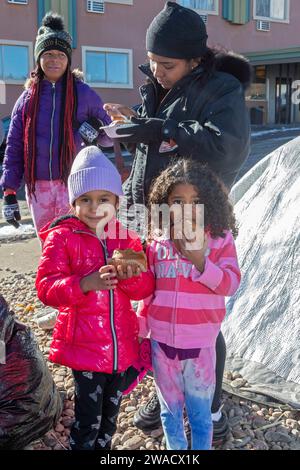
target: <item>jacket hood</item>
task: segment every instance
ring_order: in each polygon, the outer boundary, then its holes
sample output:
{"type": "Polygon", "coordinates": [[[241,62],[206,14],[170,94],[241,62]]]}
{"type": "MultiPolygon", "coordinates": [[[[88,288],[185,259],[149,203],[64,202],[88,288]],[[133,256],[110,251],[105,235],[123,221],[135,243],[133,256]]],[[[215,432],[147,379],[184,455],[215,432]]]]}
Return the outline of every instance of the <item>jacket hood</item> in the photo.
{"type": "Polygon", "coordinates": [[[45,241],[48,236],[52,231],[56,230],[58,226],[60,227],[67,228],[71,230],[82,230],[93,233],[89,228],[74,215],[65,215],[49,222],[39,231],[39,236],[43,242],[45,241]]]}
{"type": "Polygon", "coordinates": [[[236,78],[240,81],[244,89],[247,89],[250,85],[252,81],[253,71],[252,67],[248,59],[243,56],[230,51],[226,53],[224,52],[220,52],[215,55],[216,65],[216,70],[233,75],[236,78]]]}
{"type": "MultiPolygon", "coordinates": [[[[252,81],[253,71],[252,67],[248,59],[242,55],[229,51],[230,52],[217,51],[215,54],[215,70],[221,72],[229,74],[233,76],[238,80],[239,80],[245,90],[249,87],[252,81]]],[[[152,80],[152,81],[156,81],[151,71],[149,63],[146,63],[139,66],[140,70],[152,80]]],[[[202,74],[204,70],[201,65],[193,70],[190,75],[197,75],[202,74]]]]}
{"type": "MultiPolygon", "coordinates": [[[[74,76],[76,80],[84,82],[84,77],[83,72],[79,69],[77,68],[72,71],[72,75],[74,76]]],[[[32,85],[34,81],[34,78],[31,78],[31,77],[27,79],[24,85],[25,90],[29,90],[32,85]]],[[[62,80],[62,78],[59,80],[58,81],[62,80]]]]}
{"type": "MultiPolygon", "coordinates": [[[[68,229],[73,232],[76,231],[82,231],[90,234],[95,237],[97,235],[84,223],[75,216],[73,215],[66,215],[59,218],[49,222],[39,231],[39,237],[44,243],[50,233],[58,228],[68,229]]],[[[105,230],[107,239],[112,238],[119,239],[135,239],[139,237],[134,231],[128,230],[123,226],[119,220],[114,217],[108,222],[109,223],[105,226],[105,230]]]]}

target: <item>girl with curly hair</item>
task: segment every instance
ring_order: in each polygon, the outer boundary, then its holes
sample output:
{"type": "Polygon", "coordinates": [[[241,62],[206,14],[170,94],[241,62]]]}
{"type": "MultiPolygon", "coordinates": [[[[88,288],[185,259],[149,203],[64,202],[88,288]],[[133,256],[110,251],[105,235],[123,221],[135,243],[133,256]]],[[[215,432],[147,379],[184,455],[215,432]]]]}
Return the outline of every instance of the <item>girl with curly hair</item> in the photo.
{"type": "Polygon", "coordinates": [[[233,209],[228,198],[228,192],[222,182],[209,168],[189,159],[181,159],[168,166],[154,182],[149,195],[149,207],[151,211],[149,237],[147,251],[149,266],[155,276],[156,285],[154,294],[141,303],[139,310],[140,336],[145,337],[150,333],[154,374],[161,410],[161,418],[168,449],[175,450],[187,449],[188,444],[184,430],[183,411],[185,406],[191,430],[191,449],[203,450],[210,449],[213,431],[211,409],[215,386],[215,345],[225,313],[225,297],[233,295],[239,287],[240,273],[234,241],[237,231],[233,209]],[[153,217],[163,205],[168,205],[170,209],[168,222],[164,217],[153,217]],[[202,229],[197,216],[204,206],[204,223],[202,229]],[[186,210],[190,206],[191,212],[186,210]],[[186,217],[186,212],[191,216],[186,217]]]}

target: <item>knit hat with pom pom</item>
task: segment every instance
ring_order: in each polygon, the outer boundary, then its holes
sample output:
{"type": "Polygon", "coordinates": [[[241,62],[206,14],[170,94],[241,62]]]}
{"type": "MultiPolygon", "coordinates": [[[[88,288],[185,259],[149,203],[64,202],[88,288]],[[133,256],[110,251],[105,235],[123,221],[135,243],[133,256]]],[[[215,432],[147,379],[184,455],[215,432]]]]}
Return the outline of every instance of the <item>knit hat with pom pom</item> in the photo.
{"type": "Polygon", "coordinates": [[[63,52],[67,55],[69,63],[71,63],[72,49],[72,38],[69,33],[65,30],[63,18],[59,15],[52,12],[48,12],[45,16],[42,21],[42,26],[39,28],[35,46],[35,59],[37,63],[40,58],[41,54],[48,50],[58,50],[63,52]]]}

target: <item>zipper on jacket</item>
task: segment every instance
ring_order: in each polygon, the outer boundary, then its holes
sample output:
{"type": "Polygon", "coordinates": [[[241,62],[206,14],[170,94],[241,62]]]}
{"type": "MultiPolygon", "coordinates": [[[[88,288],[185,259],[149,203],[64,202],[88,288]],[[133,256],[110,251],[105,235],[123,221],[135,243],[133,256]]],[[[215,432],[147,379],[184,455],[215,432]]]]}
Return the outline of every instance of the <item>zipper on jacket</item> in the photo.
{"type": "MultiPolygon", "coordinates": [[[[171,102],[170,97],[174,93],[174,89],[170,89],[167,93],[163,98],[159,104],[156,110],[155,115],[158,116],[161,109],[165,106],[169,99],[171,102]]],[[[180,87],[176,87],[175,91],[178,92],[179,88],[180,87]]]]}
{"type": "Polygon", "coordinates": [[[179,261],[180,259],[178,255],[175,266],[176,268],[176,274],[175,289],[174,306],[172,318],[173,324],[173,342],[172,340],[173,347],[175,347],[176,349],[175,342],[175,333],[177,318],[177,310],[176,312],[177,306],[177,297],[178,293],[179,273],[179,261]]]}
{"type": "MultiPolygon", "coordinates": [[[[109,289],[110,305],[110,318],[111,328],[113,340],[114,355],[113,362],[113,373],[116,373],[118,369],[118,356],[117,337],[114,322],[114,294],[112,288],[110,291],[109,289]]],[[[108,254],[107,247],[105,239],[103,244],[101,241],[101,244],[104,250],[105,262],[107,265],[108,259],[108,254]]]]}
{"type": "MultiPolygon", "coordinates": [[[[113,357],[113,372],[111,373],[116,373],[118,369],[118,356],[117,337],[114,322],[114,295],[113,290],[109,290],[110,308],[110,324],[112,333],[113,341],[114,356],[113,357]]],[[[74,233],[81,233],[89,235],[95,237],[100,243],[103,250],[105,261],[106,265],[107,264],[109,255],[107,249],[106,241],[104,239],[104,244],[97,236],[83,230],[75,230],[74,233]]]]}
{"type": "Polygon", "coordinates": [[[52,180],[52,171],[53,145],[53,124],[55,112],[55,102],[56,94],[55,83],[52,83],[52,106],[51,125],[51,130],[50,145],[49,152],[50,156],[49,163],[49,170],[50,180],[52,180]]]}
{"type": "MultiPolygon", "coordinates": [[[[154,89],[157,106],[155,112],[155,116],[158,116],[158,112],[159,112],[163,103],[165,106],[165,101],[167,97],[169,97],[171,93],[172,95],[173,88],[170,89],[163,98],[159,104],[158,101],[158,84],[151,71],[151,73],[142,66],[139,66],[139,68],[149,79],[152,84],[154,89]]],[[[144,85],[140,87],[140,91],[143,89],[144,85]]],[[[176,91],[178,91],[179,87],[176,87],[176,91]]],[[[145,95],[144,97],[145,104],[146,104],[145,95]]]]}

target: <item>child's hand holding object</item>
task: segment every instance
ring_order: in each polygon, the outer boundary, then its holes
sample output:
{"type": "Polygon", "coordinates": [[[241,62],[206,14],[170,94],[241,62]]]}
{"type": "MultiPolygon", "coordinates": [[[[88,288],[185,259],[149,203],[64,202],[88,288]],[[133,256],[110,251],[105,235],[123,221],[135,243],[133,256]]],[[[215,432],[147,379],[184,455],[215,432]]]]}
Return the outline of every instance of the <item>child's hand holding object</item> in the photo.
{"type": "Polygon", "coordinates": [[[114,266],[110,265],[103,266],[97,271],[89,275],[82,278],[80,282],[80,286],[83,292],[86,293],[90,291],[108,290],[115,289],[118,282],[116,278],[116,270],[114,266]]]}

